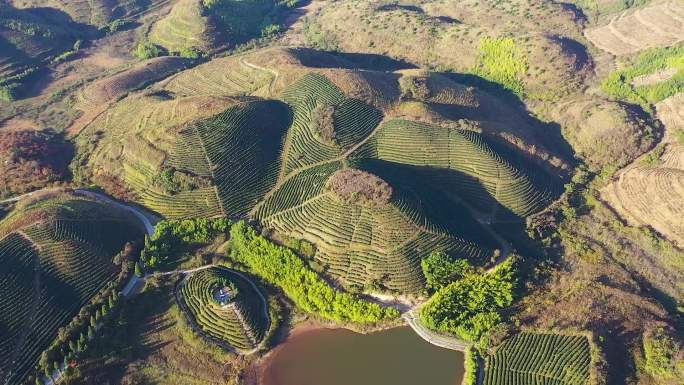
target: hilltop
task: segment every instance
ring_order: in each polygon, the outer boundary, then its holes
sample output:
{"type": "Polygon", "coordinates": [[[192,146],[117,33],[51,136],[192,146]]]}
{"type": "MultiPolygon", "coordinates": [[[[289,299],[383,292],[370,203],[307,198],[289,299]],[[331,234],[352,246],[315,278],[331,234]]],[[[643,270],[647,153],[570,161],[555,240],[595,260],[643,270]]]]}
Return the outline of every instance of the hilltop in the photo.
{"type": "Polygon", "coordinates": [[[544,208],[559,194],[561,180],[550,176],[550,169],[562,172],[568,165],[544,149],[548,139],[539,134],[544,125],[510,105],[509,130],[490,107],[496,97],[464,86],[444,75],[402,70],[392,72],[383,69],[347,70],[353,64],[343,57],[311,51],[281,49],[216,60],[178,74],[166,82],[117,102],[78,136],[77,173],[124,197],[131,198],[169,218],[228,216],[253,218],[282,236],[300,238],[316,244],[318,269],[348,285],[378,285],[394,290],[416,292],[423,286],[419,263],[423,250],[439,249],[456,253],[482,266],[495,258],[501,246],[481,229],[477,221],[517,221],[544,208]],[[388,186],[383,199],[346,201],[331,185],[359,197],[360,178],[370,178],[388,186]],[[339,183],[334,181],[340,172],[361,170],[356,176],[339,183]],[[231,68],[218,72],[212,68],[231,68]],[[305,65],[316,61],[317,67],[305,65]]]}
{"type": "Polygon", "coordinates": [[[72,50],[74,45],[84,34],[68,17],[48,10],[25,9],[17,9],[6,3],[0,1],[0,101],[12,101],[24,90],[23,86],[27,79],[42,69],[44,65],[66,51],[72,50]]]}
{"type": "Polygon", "coordinates": [[[151,0],[0,0],[0,200],[0,250],[0,257],[10,261],[0,289],[0,342],[0,373],[10,384],[45,380],[57,370],[68,383],[255,383],[262,356],[300,322],[368,331],[396,326],[404,319],[427,340],[449,340],[446,346],[467,347],[465,383],[503,384],[530,381],[585,385],[624,384],[680,384],[684,345],[681,340],[684,257],[684,151],[684,6],[677,0],[547,2],[542,0],[444,1],[430,0],[151,0]],[[93,189],[158,216],[141,245],[142,230],[108,199],[94,200],[66,190],[45,190],[15,202],[20,193],[70,186],[93,189]],[[119,301],[122,279],[130,277],[134,293],[119,301]]]}

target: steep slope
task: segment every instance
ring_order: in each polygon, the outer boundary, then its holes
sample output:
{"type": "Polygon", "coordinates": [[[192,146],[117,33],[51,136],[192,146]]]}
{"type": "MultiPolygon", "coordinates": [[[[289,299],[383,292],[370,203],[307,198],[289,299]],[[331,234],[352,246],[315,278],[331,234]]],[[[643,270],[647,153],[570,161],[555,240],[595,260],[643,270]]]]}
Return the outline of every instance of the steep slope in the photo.
{"type": "Polygon", "coordinates": [[[681,139],[684,131],[684,111],[682,107],[684,100],[684,94],[680,93],[657,104],[657,114],[666,127],[666,134],[662,144],[654,150],[651,162],[637,161],[623,170],[617,175],[616,180],[604,189],[604,198],[624,217],[633,225],[649,226],[677,243],[680,247],[684,247],[684,208],[681,203],[684,198],[684,144],[681,139]]]}
{"type": "Polygon", "coordinates": [[[219,216],[250,217],[283,236],[309,240],[318,248],[312,263],[345,285],[383,287],[404,292],[419,292],[424,284],[419,262],[431,249],[443,250],[481,266],[496,258],[502,247],[481,228],[479,222],[515,222],[542,209],[561,192],[560,180],[546,171],[562,169],[562,158],[526,152],[525,139],[506,140],[524,135],[533,141],[537,134],[525,131],[526,115],[508,106],[521,126],[506,132],[502,119],[494,123],[493,95],[481,94],[441,75],[346,69],[354,63],[332,55],[292,50],[266,50],[239,57],[219,59],[184,72],[144,93],[122,99],[100,117],[79,136],[78,174],[111,189],[110,179],[129,191],[129,197],[169,217],[219,216]],[[381,202],[346,197],[374,196],[374,186],[387,186],[381,202]],[[426,108],[408,116],[406,103],[422,104],[426,108]],[[317,54],[329,67],[306,67],[317,54]],[[418,91],[421,81],[428,85],[426,94],[418,91]]]}
{"type": "Polygon", "coordinates": [[[112,263],[112,258],[123,249],[125,242],[140,239],[142,232],[128,214],[107,205],[69,194],[57,193],[23,203],[0,223],[0,261],[5,267],[0,274],[0,307],[2,311],[0,315],[1,334],[0,343],[0,372],[4,383],[18,384],[37,362],[39,355],[57,335],[58,329],[66,325],[84,304],[116,277],[120,268],[112,263]]]}
{"type": "Polygon", "coordinates": [[[14,8],[0,1],[0,100],[12,100],[20,95],[24,84],[30,76],[38,71],[52,58],[70,49],[82,33],[78,31],[70,19],[52,15],[46,15],[38,10],[23,10],[14,8]]]}

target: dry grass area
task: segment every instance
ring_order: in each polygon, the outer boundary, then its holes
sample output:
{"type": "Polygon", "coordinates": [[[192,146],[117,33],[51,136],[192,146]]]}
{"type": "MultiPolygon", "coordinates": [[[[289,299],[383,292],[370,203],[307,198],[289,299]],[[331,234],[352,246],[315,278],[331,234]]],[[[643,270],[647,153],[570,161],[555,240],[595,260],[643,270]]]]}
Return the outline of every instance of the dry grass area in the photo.
{"type": "Polygon", "coordinates": [[[684,4],[680,1],[667,1],[658,3],[639,9],[626,11],[613,17],[607,25],[586,30],[585,35],[595,46],[616,56],[632,54],[648,48],[669,46],[684,40],[684,4]]]}
{"type": "Polygon", "coordinates": [[[595,200],[585,215],[564,222],[559,232],[562,240],[562,262],[549,271],[549,279],[545,284],[537,288],[520,303],[518,316],[522,326],[546,329],[592,330],[609,366],[607,376],[607,384],[655,384],[650,377],[641,371],[639,361],[643,354],[642,343],[643,333],[655,325],[668,324],[677,329],[678,308],[684,295],[684,288],[681,284],[681,278],[684,273],[684,254],[668,242],[661,240],[648,230],[624,225],[609,207],[595,200]]]}
{"type": "Polygon", "coordinates": [[[190,60],[178,57],[158,57],[137,64],[131,68],[117,74],[91,83],[83,89],[79,96],[79,103],[78,108],[84,111],[88,111],[99,107],[110,102],[114,101],[129,92],[137,89],[145,85],[159,80],[189,65],[190,60]]]}
{"type": "Polygon", "coordinates": [[[392,195],[392,189],[389,184],[373,174],[359,170],[353,169],[345,169],[337,172],[331,176],[326,183],[326,187],[332,191],[345,202],[347,203],[376,206],[388,203],[392,195]]]}
{"type": "Polygon", "coordinates": [[[590,64],[583,46],[581,23],[567,7],[554,3],[525,0],[479,2],[474,0],[454,2],[431,1],[415,2],[404,2],[399,5],[369,1],[349,2],[323,2],[317,7],[311,7],[306,23],[296,24],[285,38],[286,43],[304,41],[315,46],[323,44],[347,52],[371,53],[387,55],[423,66],[438,68],[448,68],[458,72],[467,72],[476,65],[479,54],[479,44],[483,37],[512,35],[528,57],[530,64],[524,78],[530,97],[543,99],[555,97],[561,94],[576,91],[590,64]]]}
{"type": "Polygon", "coordinates": [[[5,121],[0,124],[0,131],[31,131],[39,129],[39,128],[35,122],[29,119],[25,119],[18,117],[14,117],[16,118],[11,118],[5,121]]]}
{"type": "Polygon", "coordinates": [[[588,96],[580,99],[559,104],[551,114],[555,120],[564,122],[564,135],[568,140],[577,154],[581,156],[592,169],[599,170],[608,167],[616,169],[626,165],[652,147],[654,141],[655,127],[646,117],[626,105],[601,98],[588,96]]]}
{"type": "Polygon", "coordinates": [[[684,129],[684,94],[679,94],[665,100],[657,105],[657,114],[666,127],[666,134],[661,145],[643,159],[634,163],[617,174],[615,181],[603,190],[603,196],[614,208],[632,224],[652,227],[657,231],[677,243],[680,247],[684,247],[684,192],[684,145],[678,141],[675,133],[684,129]]]}
{"type": "Polygon", "coordinates": [[[632,87],[646,86],[655,84],[669,80],[678,72],[678,68],[669,68],[657,71],[651,74],[639,76],[634,78],[632,82],[632,87]]]}
{"type": "Polygon", "coordinates": [[[80,378],[72,384],[91,384],[96,385],[119,384],[126,385],[159,384],[179,384],[198,385],[231,384],[237,383],[243,364],[238,358],[206,344],[191,332],[176,304],[173,293],[174,278],[169,278],[156,282],[148,283],[144,291],[125,305],[123,311],[105,333],[110,337],[96,341],[88,357],[79,363],[80,378]]]}

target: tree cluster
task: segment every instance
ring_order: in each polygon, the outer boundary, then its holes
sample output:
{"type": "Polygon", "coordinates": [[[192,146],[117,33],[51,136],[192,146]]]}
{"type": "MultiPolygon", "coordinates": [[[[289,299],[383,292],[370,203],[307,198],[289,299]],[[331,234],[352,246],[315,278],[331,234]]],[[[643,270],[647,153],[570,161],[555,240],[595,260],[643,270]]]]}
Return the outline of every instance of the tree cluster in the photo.
{"type": "Polygon", "coordinates": [[[61,182],[67,178],[69,174],[68,165],[71,159],[73,152],[72,146],[55,133],[28,131],[11,131],[0,133],[0,190],[0,196],[8,196],[38,189],[61,182]]]}
{"type": "Polygon", "coordinates": [[[677,379],[681,380],[684,379],[684,346],[675,333],[665,327],[657,327],[645,332],[643,339],[644,361],[643,370],[656,379],[666,380],[677,379]]]}
{"type": "Polygon", "coordinates": [[[446,286],[450,283],[462,278],[468,274],[474,273],[474,269],[466,259],[457,259],[445,253],[436,251],[432,253],[421,261],[421,267],[427,283],[428,288],[434,290],[438,290],[446,286]]]}
{"type": "Polygon", "coordinates": [[[157,224],[153,236],[145,238],[145,247],[141,254],[141,258],[147,267],[155,267],[168,261],[169,257],[191,245],[210,243],[216,236],[229,232],[232,221],[225,218],[210,219],[202,218],[194,218],[196,219],[173,220],[163,220],[157,224]]]}
{"type": "Polygon", "coordinates": [[[395,318],[399,316],[398,310],[391,308],[383,308],[377,304],[365,301],[354,295],[334,289],[315,273],[307,268],[303,261],[290,249],[275,244],[264,237],[257,234],[253,228],[242,221],[233,225],[230,232],[232,251],[231,257],[234,261],[245,265],[255,274],[261,277],[270,283],[280,287],[300,308],[308,312],[318,314],[326,318],[339,321],[348,321],[360,323],[373,323],[387,319],[395,318]]]}
{"type": "Polygon", "coordinates": [[[494,271],[487,273],[469,273],[462,278],[438,290],[422,308],[420,314],[421,319],[429,328],[457,336],[468,341],[476,341],[488,332],[502,321],[501,310],[511,305],[513,301],[514,290],[516,285],[515,268],[515,259],[511,258],[497,267],[494,271]]]}
{"type": "Polygon", "coordinates": [[[60,371],[64,368],[68,368],[74,365],[77,357],[88,349],[88,344],[95,336],[96,329],[101,322],[105,318],[120,306],[122,294],[114,287],[109,287],[96,297],[76,315],[68,325],[58,331],[58,336],[49,347],[42,354],[38,366],[43,369],[36,374],[36,383],[42,382],[41,375],[51,378],[54,371],[60,371]]]}

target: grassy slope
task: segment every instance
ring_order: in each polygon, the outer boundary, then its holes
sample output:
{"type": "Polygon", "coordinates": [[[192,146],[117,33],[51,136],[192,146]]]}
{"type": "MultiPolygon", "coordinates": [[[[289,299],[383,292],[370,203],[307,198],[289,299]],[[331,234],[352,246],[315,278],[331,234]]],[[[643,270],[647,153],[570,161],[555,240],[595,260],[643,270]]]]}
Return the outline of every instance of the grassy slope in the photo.
{"type": "Polygon", "coordinates": [[[163,47],[169,51],[173,51],[177,52],[183,49],[196,48],[206,52],[214,48],[217,41],[220,40],[219,31],[215,26],[211,17],[207,16],[201,0],[181,0],[175,4],[167,16],[157,22],[152,28],[148,37],[150,41],[163,47]]]}

